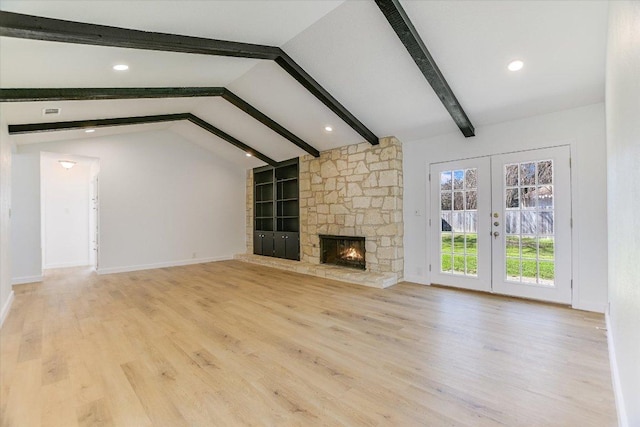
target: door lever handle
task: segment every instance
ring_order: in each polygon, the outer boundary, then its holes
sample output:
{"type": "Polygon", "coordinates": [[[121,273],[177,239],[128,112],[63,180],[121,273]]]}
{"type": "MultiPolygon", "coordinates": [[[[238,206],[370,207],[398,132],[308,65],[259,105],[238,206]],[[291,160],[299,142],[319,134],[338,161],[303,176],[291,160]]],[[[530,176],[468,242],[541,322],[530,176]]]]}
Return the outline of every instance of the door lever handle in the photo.
{"type": "Polygon", "coordinates": [[[494,232],[493,233],[494,238],[497,238],[500,234],[500,233],[496,231],[494,232]]]}

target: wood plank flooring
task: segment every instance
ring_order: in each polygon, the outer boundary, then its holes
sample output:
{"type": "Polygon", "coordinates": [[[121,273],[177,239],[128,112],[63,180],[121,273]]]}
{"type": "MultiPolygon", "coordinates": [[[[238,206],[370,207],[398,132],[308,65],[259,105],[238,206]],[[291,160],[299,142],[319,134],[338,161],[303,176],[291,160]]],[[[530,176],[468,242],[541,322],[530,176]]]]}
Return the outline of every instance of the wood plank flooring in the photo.
{"type": "Polygon", "coordinates": [[[555,306],[481,294],[403,283],[383,291],[232,261],[101,276],[82,270],[51,271],[42,284],[15,286],[16,299],[0,333],[0,403],[2,426],[318,426],[615,426],[616,420],[605,335],[603,316],[555,306]]]}

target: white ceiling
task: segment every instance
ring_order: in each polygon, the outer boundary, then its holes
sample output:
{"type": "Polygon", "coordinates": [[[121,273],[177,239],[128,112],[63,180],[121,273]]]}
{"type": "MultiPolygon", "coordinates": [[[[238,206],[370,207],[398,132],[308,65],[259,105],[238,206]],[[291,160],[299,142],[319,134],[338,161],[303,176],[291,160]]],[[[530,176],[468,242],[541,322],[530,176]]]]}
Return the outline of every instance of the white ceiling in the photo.
{"type": "Polygon", "coordinates": [[[3,11],[7,11],[32,15],[149,31],[170,33],[267,45],[280,46],[341,4],[345,0],[311,0],[301,1],[279,0],[244,0],[240,1],[216,0],[82,0],[2,0],[0,7],[3,11]]]}
{"type": "MultiPolygon", "coordinates": [[[[372,0],[316,1],[29,1],[1,0],[1,10],[115,26],[279,46],[379,137],[393,135],[406,142],[458,129],[372,0]]],[[[607,11],[607,1],[401,1],[403,5],[475,127],[603,101],[607,11]],[[515,74],[506,70],[507,63],[518,57],[526,62],[523,70],[515,74]]],[[[0,38],[0,85],[4,87],[84,87],[225,86],[320,151],[363,141],[361,137],[274,63],[268,61],[77,45],[37,41],[0,38]],[[131,66],[125,74],[112,71],[111,66],[121,61],[131,66]],[[335,128],[331,134],[322,130],[327,124],[335,128]]],[[[53,103],[64,111],[55,121],[191,112],[278,161],[305,153],[300,149],[219,97],[165,100],[75,101],[53,103]]],[[[177,133],[247,168],[261,163],[190,123],[153,125],[177,133]]],[[[13,124],[43,121],[41,103],[5,103],[2,109],[3,121],[13,124]]],[[[46,133],[15,137],[18,143],[38,142],[60,137],[46,133]]],[[[110,128],[107,132],[129,132],[137,128],[110,128]]]]}
{"type": "Polygon", "coordinates": [[[94,46],[0,37],[0,54],[3,60],[0,64],[0,86],[7,87],[36,88],[41,87],[147,87],[226,86],[257,64],[260,60],[241,58],[228,58],[180,53],[151,51],[99,46],[94,46]],[[114,72],[112,66],[123,63],[130,65],[128,72],[114,72]]]}

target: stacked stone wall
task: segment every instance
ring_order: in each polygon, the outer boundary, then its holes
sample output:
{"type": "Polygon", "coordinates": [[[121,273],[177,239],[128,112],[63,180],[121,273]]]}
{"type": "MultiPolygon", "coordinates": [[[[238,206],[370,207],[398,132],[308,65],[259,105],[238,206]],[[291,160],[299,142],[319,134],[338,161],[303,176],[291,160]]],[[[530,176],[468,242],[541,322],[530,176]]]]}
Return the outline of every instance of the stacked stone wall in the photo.
{"type": "MultiPolygon", "coordinates": [[[[367,142],[338,148],[322,152],[319,158],[308,155],[300,158],[300,241],[301,261],[313,264],[320,264],[319,234],[355,236],[364,236],[366,240],[366,256],[367,270],[376,273],[393,273],[398,280],[402,280],[404,259],[403,236],[403,188],[402,145],[395,137],[381,138],[379,145],[373,146],[367,142]]],[[[247,254],[253,253],[253,174],[250,169],[247,173],[246,201],[247,205],[246,230],[247,254]]]]}
{"type": "Polygon", "coordinates": [[[403,196],[402,145],[395,137],[382,138],[379,145],[373,146],[368,143],[347,146],[323,152],[319,158],[304,155],[300,160],[300,220],[301,260],[318,264],[320,257],[319,234],[362,236],[366,237],[366,256],[367,270],[378,273],[394,273],[402,279],[404,254],[403,249],[403,196]]]}

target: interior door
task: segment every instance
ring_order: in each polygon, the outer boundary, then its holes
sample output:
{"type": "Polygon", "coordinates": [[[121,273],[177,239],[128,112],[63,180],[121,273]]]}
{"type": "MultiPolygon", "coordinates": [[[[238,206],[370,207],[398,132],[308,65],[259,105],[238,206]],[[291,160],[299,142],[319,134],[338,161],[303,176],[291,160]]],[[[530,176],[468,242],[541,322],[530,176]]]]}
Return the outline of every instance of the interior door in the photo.
{"type": "Polygon", "coordinates": [[[561,303],[571,304],[571,205],[570,182],[570,147],[557,147],[434,164],[430,166],[431,205],[430,228],[432,232],[431,268],[432,283],[456,287],[561,303]]]}
{"type": "Polygon", "coordinates": [[[570,175],[570,150],[568,146],[492,156],[492,197],[493,203],[492,224],[493,292],[561,303],[571,304],[571,210],[570,175]]]}
{"type": "Polygon", "coordinates": [[[433,283],[458,287],[472,290],[491,291],[491,238],[488,233],[491,226],[490,220],[491,206],[491,178],[490,157],[485,157],[442,163],[432,164],[430,170],[432,210],[430,224],[433,231],[431,273],[433,283]]]}

